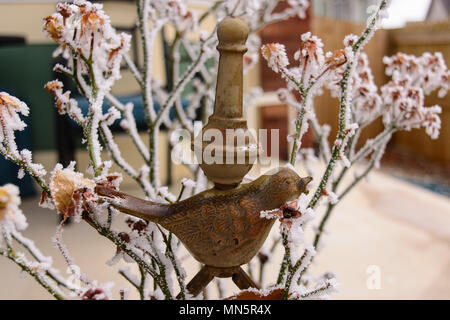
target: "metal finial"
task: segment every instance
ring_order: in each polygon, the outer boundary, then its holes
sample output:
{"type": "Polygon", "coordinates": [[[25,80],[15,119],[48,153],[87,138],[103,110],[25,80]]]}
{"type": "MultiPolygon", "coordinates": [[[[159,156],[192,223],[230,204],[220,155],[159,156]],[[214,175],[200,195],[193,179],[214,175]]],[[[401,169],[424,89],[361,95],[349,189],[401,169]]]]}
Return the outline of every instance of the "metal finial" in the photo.
{"type": "Polygon", "coordinates": [[[202,159],[200,166],[210,180],[214,182],[217,189],[230,189],[236,187],[252,167],[256,155],[255,140],[248,130],[247,122],[243,117],[243,55],[247,50],[245,44],[249,31],[247,24],[239,18],[233,17],[227,17],[218,24],[217,32],[219,43],[217,48],[220,53],[214,111],[203,128],[202,135],[209,129],[218,129],[222,135],[222,141],[204,141],[200,148],[196,148],[197,159],[202,159]],[[211,148],[211,143],[216,151],[222,151],[222,163],[212,163],[205,158],[205,148],[211,148]],[[227,136],[233,132],[234,136],[227,140],[227,136]]]}

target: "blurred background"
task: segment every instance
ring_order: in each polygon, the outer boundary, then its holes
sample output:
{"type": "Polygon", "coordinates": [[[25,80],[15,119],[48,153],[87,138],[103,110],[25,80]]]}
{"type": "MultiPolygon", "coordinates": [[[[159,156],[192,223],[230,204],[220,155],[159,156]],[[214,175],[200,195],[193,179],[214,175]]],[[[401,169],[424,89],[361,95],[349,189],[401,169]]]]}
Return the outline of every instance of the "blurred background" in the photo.
{"type": "MultiPolygon", "coordinates": [[[[380,172],[375,174],[370,184],[363,184],[343,201],[338,215],[331,220],[327,248],[321,253],[317,270],[329,268],[335,271],[343,287],[337,298],[450,298],[450,144],[450,96],[440,100],[435,93],[426,99],[426,106],[437,104],[442,106],[442,129],[438,139],[431,141],[422,129],[396,133],[389,145],[380,172]],[[380,289],[370,289],[367,284],[368,266],[380,266],[383,284],[380,289]]],[[[58,161],[64,164],[75,158],[80,168],[87,168],[88,158],[79,141],[80,131],[55,113],[52,96],[43,88],[45,83],[58,77],[51,71],[56,60],[51,56],[56,46],[42,33],[42,18],[54,13],[56,1],[0,1],[0,91],[5,91],[26,102],[32,111],[27,120],[29,127],[18,136],[19,147],[32,150],[35,162],[43,163],[49,172],[58,161]]],[[[399,52],[420,55],[425,52],[442,51],[445,61],[450,65],[450,0],[392,0],[388,18],[364,50],[368,54],[376,84],[380,86],[387,82],[381,57],[399,52]]],[[[368,17],[367,8],[378,0],[312,0],[306,19],[293,18],[267,27],[260,32],[262,43],[277,42],[285,44],[290,58],[297,49],[302,33],[309,31],[323,39],[325,51],[340,49],[345,34],[362,32],[368,17]]],[[[285,138],[292,128],[295,112],[279,102],[274,92],[286,84],[261,61],[245,76],[245,91],[257,85],[263,88],[264,94],[245,110],[250,128],[280,129],[280,155],[286,160],[289,149],[285,138]]],[[[50,242],[57,220],[54,214],[37,207],[38,191],[29,178],[17,180],[17,168],[0,158],[0,185],[10,182],[20,185],[24,211],[30,221],[30,227],[27,234],[52,255],[56,253],[50,242]]],[[[114,275],[102,263],[112,255],[114,249],[86,227],[77,225],[68,227],[66,242],[86,271],[106,280],[114,275]]],[[[0,285],[0,299],[29,298],[46,298],[45,293],[29,280],[18,280],[16,266],[0,258],[0,285]]],[[[136,41],[140,37],[135,26],[136,12],[134,1],[101,1],[115,28],[130,33],[136,41]]],[[[315,100],[319,120],[332,126],[332,138],[337,125],[338,102],[327,91],[315,100]]],[[[164,149],[160,160],[162,178],[168,185],[175,184],[188,172],[168,161],[169,152],[166,133],[162,131],[160,148],[164,149]]],[[[135,102],[135,108],[139,108],[138,87],[130,72],[124,68],[121,78],[112,89],[115,95],[135,102]]],[[[160,34],[154,48],[153,75],[164,83],[167,77],[164,62],[164,41],[174,34],[166,29],[164,34],[160,34]]],[[[137,151],[131,149],[126,137],[119,134],[118,141],[123,153],[129,155],[131,164],[139,164],[137,151]]],[[[361,141],[374,136],[383,129],[380,121],[366,128],[361,141]]],[[[214,1],[192,0],[189,7],[200,13],[214,1]]],[[[131,56],[139,67],[142,56],[136,42],[132,42],[131,56]]],[[[313,135],[306,133],[302,146],[313,147],[315,143],[313,135]]],[[[210,18],[202,22],[202,28],[211,31],[217,22],[210,18]]],[[[132,181],[125,179],[122,188],[131,190],[135,188],[132,181]]]]}

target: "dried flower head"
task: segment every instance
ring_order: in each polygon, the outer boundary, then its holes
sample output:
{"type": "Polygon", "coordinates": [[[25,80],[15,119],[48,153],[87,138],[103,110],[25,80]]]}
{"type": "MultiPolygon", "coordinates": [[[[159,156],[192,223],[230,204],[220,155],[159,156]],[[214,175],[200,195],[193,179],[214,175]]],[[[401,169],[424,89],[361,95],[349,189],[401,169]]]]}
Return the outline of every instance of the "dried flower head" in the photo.
{"type": "Polygon", "coordinates": [[[111,282],[99,285],[97,281],[93,281],[81,294],[82,301],[83,300],[109,300],[113,299],[112,293],[111,292],[111,288],[115,285],[111,282]]]}
{"type": "Polygon", "coordinates": [[[323,45],[322,41],[318,37],[311,34],[311,32],[309,32],[302,34],[300,46],[298,52],[297,50],[293,58],[302,62],[302,60],[312,60],[316,64],[321,66],[324,62],[323,49],[323,45]]]}
{"type": "Polygon", "coordinates": [[[440,88],[439,95],[442,98],[448,90],[448,70],[442,55],[439,51],[433,54],[427,52],[419,57],[402,53],[397,53],[396,55],[389,57],[384,57],[383,61],[386,65],[386,74],[392,77],[393,81],[398,83],[402,82],[404,86],[415,86],[419,87],[423,90],[424,94],[428,94],[435,90],[440,88]]]}
{"type": "MultiPolygon", "coordinates": [[[[82,111],[78,106],[78,102],[74,99],[70,97],[70,91],[63,92],[63,83],[57,80],[54,80],[49,82],[44,86],[46,90],[54,96],[55,100],[55,104],[57,108],[59,114],[63,115],[67,113],[73,119],[74,119],[80,123],[84,122],[84,117],[82,111]]],[[[58,65],[56,67],[63,67],[58,65]]]]}
{"type": "MultiPolygon", "coordinates": [[[[24,128],[24,124],[18,116],[18,112],[26,116],[29,114],[29,109],[26,104],[15,97],[10,95],[5,92],[0,92],[0,118],[6,121],[11,122],[15,122],[17,126],[17,130],[21,130],[24,128]]],[[[7,124],[11,127],[11,123],[7,124]]]]}
{"type": "Polygon", "coordinates": [[[57,80],[54,80],[49,82],[44,86],[46,90],[50,93],[55,96],[55,100],[56,100],[55,104],[57,108],[59,114],[65,114],[66,112],[67,105],[69,102],[70,92],[68,91],[64,93],[62,91],[63,86],[62,82],[61,82],[57,80]]]}
{"type": "Polygon", "coordinates": [[[124,33],[117,33],[111,25],[109,17],[103,12],[101,4],[93,4],[88,1],[78,0],[71,3],[61,3],[57,5],[57,12],[50,16],[44,18],[44,32],[53,40],[60,45],[55,54],[62,54],[67,60],[67,68],[64,73],[72,74],[76,64],[78,71],[85,76],[95,78],[95,88],[108,90],[112,85],[120,76],[119,68],[123,54],[128,51],[130,42],[130,36],[124,33]]]}
{"type": "Polygon", "coordinates": [[[51,194],[56,208],[62,215],[72,216],[80,214],[83,208],[83,204],[85,200],[94,196],[93,190],[95,186],[95,182],[89,179],[85,179],[82,174],[69,169],[65,169],[57,168],[52,175],[50,185],[51,194]]]}
{"type": "Polygon", "coordinates": [[[269,43],[271,44],[266,44],[262,46],[261,50],[263,57],[268,61],[268,65],[275,73],[282,72],[289,64],[284,45],[277,43],[269,43]]]}
{"type": "Polygon", "coordinates": [[[425,129],[425,132],[433,139],[437,139],[439,136],[440,131],[441,127],[441,120],[438,114],[440,114],[442,110],[441,107],[436,105],[431,107],[426,108],[423,112],[423,120],[422,125],[425,129]]]}
{"type": "Polygon", "coordinates": [[[383,120],[386,125],[394,126],[395,128],[408,131],[414,128],[424,127],[427,134],[433,139],[438,138],[441,125],[441,121],[438,115],[441,111],[441,107],[437,106],[429,107],[424,107],[424,93],[422,88],[417,86],[411,88],[409,81],[404,80],[402,81],[391,81],[381,88],[383,102],[387,105],[386,112],[383,113],[383,120]]]}
{"type": "Polygon", "coordinates": [[[29,114],[29,110],[26,104],[18,99],[12,96],[5,92],[0,92],[0,145],[3,144],[8,151],[18,157],[17,145],[16,147],[14,132],[16,130],[22,131],[27,126],[20,118],[19,113],[26,116],[29,114]]]}
{"type": "MultiPolygon", "coordinates": [[[[6,185],[1,187],[0,188],[0,220],[2,220],[5,216],[11,204],[15,202],[14,199],[16,199],[17,195],[16,196],[17,189],[18,188],[12,185],[6,185]]],[[[20,204],[20,200],[19,198],[19,202],[20,204]]]]}
{"type": "Polygon", "coordinates": [[[263,218],[272,219],[278,218],[283,225],[290,229],[294,221],[300,225],[313,218],[315,212],[310,208],[308,208],[308,200],[306,194],[301,194],[298,200],[295,200],[284,204],[278,209],[266,211],[262,211],[259,215],[263,218]]]}
{"type": "Polygon", "coordinates": [[[320,76],[325,70],[325,59],[323,51],[323,44],[320,38],[316,36],[311,34],[311,32],[308,32],[301,35],[301,41],[298,52],[297,50],[294,55],[294,59],[299,61],[299,72],[302,76],[303,83],[309,83],[320,76]]]}
{"type": "Polygon", "coordinates": [[[27,225],[26,219],[19,207],[21,200],[19,194],[19,188],[12,184],[7,184],[0,187],[0,224],[7,228],[11,227],[20,230],[26,229],[27,225]]]}
{"type": "Polygon", "coordinates": [[[342,50],[337,50],[331,53],[326,56],[325,64],[330,70],[336,69],[340,67],[347,62],[347,59],[345,55],[345,51],[341,49],[342,50]]]}
{"type": "Polygon", "coordinates": [[[44,18],[44,32],[57,43],[61,42],[63,34],[63,25],[61,20],[59,16],[55,15],[54,15],[44,18]]]}

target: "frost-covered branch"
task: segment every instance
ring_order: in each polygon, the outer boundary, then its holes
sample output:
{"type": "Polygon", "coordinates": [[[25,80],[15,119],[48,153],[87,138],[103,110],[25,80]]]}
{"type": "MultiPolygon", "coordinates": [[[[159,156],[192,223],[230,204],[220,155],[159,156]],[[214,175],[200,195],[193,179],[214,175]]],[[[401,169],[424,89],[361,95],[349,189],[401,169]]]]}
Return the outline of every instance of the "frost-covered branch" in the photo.
{"type": "Polygon", "coordinates": [[[320,182],[308,206],[314,208],[322,194],[334,169],[337,160],[339,156],[343,156],[341,151],[345,148],[349,137],[353,135],[357,125],[352,127],[349,123],[350,116],[351,90],[351,85],[350,80],[355,67],[355,61],[362,47],[375,32],[379,19],[383,16],[386,9],[387,0],[381,1],[377,12],[359,38],[355,39],[355,37],[347,37],[343,43],[346,47],[345,52],[346,60],[345,69],[340,84],[340,95],[339,120],[338,131],[334,145],[331,153],[331,157],[320,182]]]}
{"type": "Polygon", "coordinates": [[[38,265],[34,265],[28,261],[24,255],[16,252],[9,246],[5,249],[0,248],[0,254],[6,257],[12,261],[20,267],[22,271],[27,273],[31,276],[46,290],[57,300],[64,300],[65,298],[62,292],[54,285],[46,274],[40,271],[38,265]]]}
{"type": "Polygon", "coordinates": [[[51,267],[52,261],[42,255],[40,251],[35,248],[32,242],[22,237],[19,232],[25,229],[28,225],[25,217],[19,207],[21,201],[19,195],[19,189],[15,185],[8,184],[0,187],[0,255],[5,256],[16,264],[25,272],[29,274],[45,289],[54,297],[59,300],[65,299],[65,295],[57,286],[62,283],[55,274],[55,272],[51,267]],[[15,251],[12,244],[13,238],[30,251],[31,254],[37,261],[29,261],[23,253],[15,251]]]}

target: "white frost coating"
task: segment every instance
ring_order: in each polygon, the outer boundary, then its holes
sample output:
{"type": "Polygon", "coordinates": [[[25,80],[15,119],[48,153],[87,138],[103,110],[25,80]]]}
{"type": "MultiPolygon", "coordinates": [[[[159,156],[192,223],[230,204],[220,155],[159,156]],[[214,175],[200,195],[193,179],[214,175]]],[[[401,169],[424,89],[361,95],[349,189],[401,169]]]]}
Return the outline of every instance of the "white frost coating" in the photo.
{"type": "Polygon", "coordinates": [[[297,204],[297,208],[302,214],[298,219],[302,225],[308,222],[313,219],[314,219],[315,215],[315,213],[313,209],[309,207],[308,206],[308,199],[307,195],[303,194],[301,194],[298,200],[297,204]]]}
{"type": "Polygon", "coordinates": [[[335,278],[331,278],[333,279],[329,279],[325,280],[314,289],[310,291],[304,293],[298,298],[306,300],[315,299],[329,299],[329,298],[331,294],[339,291],[340,287],[340,285],[335,278]]]}
{"type": "Polygon", "coordinates": [[[18,171],[17,178],[19,179],[23,179],[25,175],[25,172],[23,168],[20,168],[18,171]]]}
{"type": "MultiPolygon", "coordinates": [[[[262,297],[265,297],[269,295],[274,291],[278,289],[282,289],[282,286],[273,286],[265,289],[261,289],[251,288],[240,291],[239,294],[247,292],[249,292],[253,293],[262,297]]],[[[230,300],[231,300],[239,295],[237,294],[232,296],[231,295],[230,300]]]]}
{"type": "Polygon", "coordinates": [[[150,169],[147,165],[143,165],[139,170],[139,178],[143,185],[143,188],[150,199],[156,199],[157,197],[154,187],[149,181],[149,173],[150,169]]]}
{"type": "Polygon", "coordinates": [[[114,282],[109,282],[101,284],[98,284],[98,280],[94,280],[84,288],[83,289],[79,294],[83,300],[111,300],[114,298],[112,293],[112,289],[115,285],[114,282]]]}
{"type": "Polygon", "coordinates": [[[197,185],[198,184],[194,181],[190,179],[186,178],[182,178],[181,183],[184,187],[184,190],[182,196],[181,194],[181,199],[183,199],[193,195],[195,189],[197,185]]]}
{"type": "Polygon", "coordinates": [[[276,73],[280,72],[286,68],[289,64],[289,62],[286,53],[285,46],[281,44],[277,43],[271,43],[273,44],[264,45],[261,50],[263,56],[267,61],[269,67],[276,73]]]}
{"type": "Polygon", "coordinates": [[[118,270],[119,274],[120,274],[126,278],[133,286],[138,287],[140,286],[140,282],[138,278],[132,273],[129,266],[121,266],[118,270]]]}
{"type": "Polygon", "coordinates": [[[22,149],[20,152],[20,157],[23,162],[29,169],[33,174],[34,176],[41,177],[45,176],[47,173],[42,164],[38,163],[33,163],[32,160],[32,152],[26,149],[22,149]]]}
{"type": "Polygon", "coordinates": [[[187,178],[182,178],[181,183],[187,188],[195,188],[196,184],[196,182],[191,179],[187,178]]]}
{"type": "Polygon", "coordinates": [[[383,121],[386,126],[394,126],[399,129],[408,131],[414,128],[424,127],[426,132],[432,139],[436,139],[439,135],[441,125],[441,121],[438,115],[442,112],[440,106],[424,107],[424,96],[429,94],[433,91],[439,89],[439,95],[446,95],[449,81],[448,76],[449,72],[441,54],[437,52],[433,55],[429,53],[425,53],[419,57],[399,53],[391,57],[386,57],[382,60],[386,65],[386,74],[391,76],[393,79],[381,88],[381,95],[383,102],[387,107],[383,115],[383,121]]]}
{"type": "MultiPolygon", "coordinates": [[[[295,264],[298,262],[301,262],[294,276],[293,277],[293,284],[297,283],[297,280],[301,273],[310,265],[313,258],[316,254],[317,253],[315,249],[312,245],[306,245],[304,251],[303,256],[300,258],[299,256],[296,260],[296,257],[291,255],[292,263],[295,264]]],[[[295,290],[295,284],[291,289],[295,290]]],[[[293,247],[294,250],[297,247],[293,247]]]]}
{"type": "Polygon", "coordinates": [[[288,162],[285,166],[285,168],[287,168],[295,172],[295,173],[299,174],[298,170],[293,165],[289,163],[288,162]]]}
{"type": "Polygon", "coordinates": [[[261,211],[259,215],[262,218],[269,219],[276,219],[280,217],[279,213],[280,209],[274,209],[270,210],[265,210],[261,211]]]}
{"type": "Polygon", "coordinates": [[[138,174],[130,164],[122,157],[121,152],[118,146],[113,139],[113,134],[109,128],[107,123],[103,122],[101,124],[101,128],[104,140],[106,144],[107,149],[111,156],[120,167],[129,175],[137,179],[138,178],[138,174]]]}
{"type": "Polygon", "coordinates": [[[121,251],[116,251],[115,255],[110,259],[105,262],[108,266],[113,266],[117,264],[123,257],[123,252],[121,251]]]}
{"type": "Polygon", "coordinates": [[[196,183],[196,187],[194,191],[194,195],[195,194],[199,193],[207,189],[208,183],[206,176],[202,170],[198,170],[197,172],[196,183]]]}
{"type": "Polygon", "coordinates": [[[28,116],[29,112],[29,108],[25,103],[14,97],[5,92],[0,92],[0,146],[6,151],[1,153],[9,153],[16,157],[19,157],[19,153],[16,146],[14,131],[21,131],[25,129],[26,125],[20,118],[20,114],[28,116]]]}
{"type": "Polygon", "coordinates": [[[54,246],[59,250],[67,265],[72,274],[73,277],[82,283],[87,284],[92,283],[87,278],[85,274],[79,270],[79,268],[75,265],[74,260],[71,256],[66,246],[62,241],[62,236],[63,230],[62,225],[58,226],[54,237],[51,239],[54,246]]]}
{"type": "Polygon", "coordinates": [[[176,196],[169,192],[168,187],[160,187],[158,190],[158,194],[160,194],[161,198],[164,199],[168,200],[172,202],[176,201],[176,196]]]}
{"type": "Polygon", "coordinates": [[[40,250],[36,247],[34,241],[24,237],[21,233],[15,230],[11,232],[11,234],[15,239],[27,248],[30,252],[40,263],[44,263],[52,266],[53,260],[51,256],[44,256],[40,250]]]}
{"type": "MultiPolygon", "coordinates": [[[[79,124],[82,124],[85,120],[81,110],[78,106],[78,102],[74,99],[70,98],[70,91],[63,92],[63,83],[57,80],[54,80],[47,83],[45,87],[55,98],[55,104],[57,108],[59,114],[63,115],[67,113],[69,116],[71,118],[79,124]]],[[[66,73],[71,71],[66,70],[63,66],[57,64],[53,70],[66,73]]]]}

